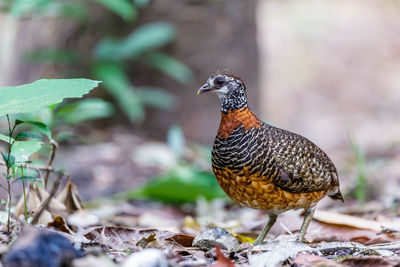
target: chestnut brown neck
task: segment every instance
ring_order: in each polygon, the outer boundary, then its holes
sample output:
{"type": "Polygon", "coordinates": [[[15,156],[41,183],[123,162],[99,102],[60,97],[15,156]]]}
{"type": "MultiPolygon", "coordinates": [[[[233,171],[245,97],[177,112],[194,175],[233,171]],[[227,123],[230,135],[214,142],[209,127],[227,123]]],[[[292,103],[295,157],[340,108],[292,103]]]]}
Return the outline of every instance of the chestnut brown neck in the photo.
{"type": "Polygon", "coordinates": [[[228,138],[229,136],[237,127],[244,126],[245,130],[254,127],[260,128],[262,125],[262,121],[257,118],[251,111],[247,106],[239,109],[231,110],[225,112],[221,112],[221,120],[218,132],[217,138],[228,138]]]}

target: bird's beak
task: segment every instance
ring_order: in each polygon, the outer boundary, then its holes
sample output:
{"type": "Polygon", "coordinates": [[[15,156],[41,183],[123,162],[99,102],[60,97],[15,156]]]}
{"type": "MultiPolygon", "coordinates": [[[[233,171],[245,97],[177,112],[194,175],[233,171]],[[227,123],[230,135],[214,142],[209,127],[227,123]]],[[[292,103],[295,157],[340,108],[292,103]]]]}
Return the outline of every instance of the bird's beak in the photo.
{"type": "Polygon", "coordinates": [[[205,92],[211,91],[216,89],[215,87],[211,86],[207,83],[205,83],[197,92],[198,96],[199,95],[205,92]]]}

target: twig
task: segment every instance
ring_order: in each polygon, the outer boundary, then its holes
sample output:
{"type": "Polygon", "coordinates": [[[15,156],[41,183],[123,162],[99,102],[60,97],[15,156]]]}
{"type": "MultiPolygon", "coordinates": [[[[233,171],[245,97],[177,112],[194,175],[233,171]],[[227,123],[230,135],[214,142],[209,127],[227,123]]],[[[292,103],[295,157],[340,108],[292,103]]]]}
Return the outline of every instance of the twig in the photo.
{"type": "MultiPolygon", "coordinates": [[[[51,152],[48,160],[47,167],[47,168],[51,168],[58,148],[58,143],[53,139],[51,139],[50,142],[51,148],[51,152]]],[[[49,170],[45,170],[44,185],[45,190],[47,188],[48,180],[50,173],[50,171],[49,170]]]]}
{"type": "Polygon", "coordinates": [[[41,216],[42,212],[47,208],[52,198],[53,198],[57,191],[61,181],[61,179],[64,175],[64,173],[62,172],[58,172],[58,176],[57,179],[53,185],[53,187],[48,197],[42,204],[38,209],[31,223],[32,224],[37,224],[40,216],[41,216]]]}
{"type": "MultiPolygon", "coordinates": [[[[24,167],[33,169],[37,171],[43,171],[50,172],[50,173],[55,171],[52,167],[44,166],[35,166],[27,164],[20,164],[24,167]]],[[[6,163],[2,162],[0,162],[0,165],[5,166],[6,166],[6,163]]]]}

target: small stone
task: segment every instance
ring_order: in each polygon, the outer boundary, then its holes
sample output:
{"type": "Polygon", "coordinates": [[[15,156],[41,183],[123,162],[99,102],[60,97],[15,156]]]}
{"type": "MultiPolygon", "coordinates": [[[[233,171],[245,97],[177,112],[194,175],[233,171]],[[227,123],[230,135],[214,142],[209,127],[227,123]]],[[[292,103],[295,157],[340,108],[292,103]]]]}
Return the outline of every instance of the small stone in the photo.
{"type": "Polygon", "coordinates": [[[31,227],[26,227],[16,241],[11,247],[9,252],[5,256],[3,260],[4,266],[11,267],[34,267],[38,266],[43,267],[53,267],[64,266],[75,258],[83,257],[83,252],[74,248],[73,244],[65,237],[55,232],[46,230],[41,230],[31,227]]]}
{"type": "Polygon", "coordinates": [[[210,228],[195,237],[191,246],[198,247],[203,250],[209,250],[219,245],[222,249],[226,250],[231,251],[239,247],[239,242],[230,233],[225,230],[218,228],[210,228]]]}
{"type": "Polygon", "coordinates": [[[137,252],[129,256],[123,264],[122,267],[168,267],[168,262],[166,257],[164,253],[160,250],[153,248],[149,248],[151,249],[144,249],[143,251],[137,252]]]}

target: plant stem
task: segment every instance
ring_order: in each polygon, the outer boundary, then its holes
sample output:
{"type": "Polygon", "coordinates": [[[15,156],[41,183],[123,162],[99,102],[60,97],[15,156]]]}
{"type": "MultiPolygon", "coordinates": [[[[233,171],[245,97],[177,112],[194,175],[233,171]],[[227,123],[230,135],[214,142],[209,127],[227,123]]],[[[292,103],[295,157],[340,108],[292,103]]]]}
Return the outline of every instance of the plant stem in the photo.
{"type": "MultiPolygon", "coordinates": [[[[26,193],[25,182],[26,181],[22,180],[23,189],[24,201],[24,209],[25,221],[28,222],[28,213],[27,202],[26,193]]],[[[23,177],[24,175],[24,173],[22,165],[21,166],[21,173],[23,177]]]]}
{"type": "Polygon", "coordinates": [[[8,209],[7,228],[7,232],[10,233],[11,215],[11,188],[10,179],[8,178],[10,174],[10,168],[9,163],[12,146],[11,141],[13,131],[15,128],[15,124],[13,128],[11,128],[10,119],[9,120],[9,116],[7,113],[6,118],[7,116],[9,134],[8,153],[6,165],[7,165],[7,175],[6,179],[8,192],[8,209]]]}
{"type": "Polygon", "coordinates": [[[49,169],[53,168],[52,167],[53,162],[57,151],[58,145],[58,143],[53,139],[51,139],[50,142],[51,148],[51,152],[48,161],[47,166],[47,170],[45,170],[44,184],[44,188],[47,189],[48,180],[50,173],[49,169]]]}

